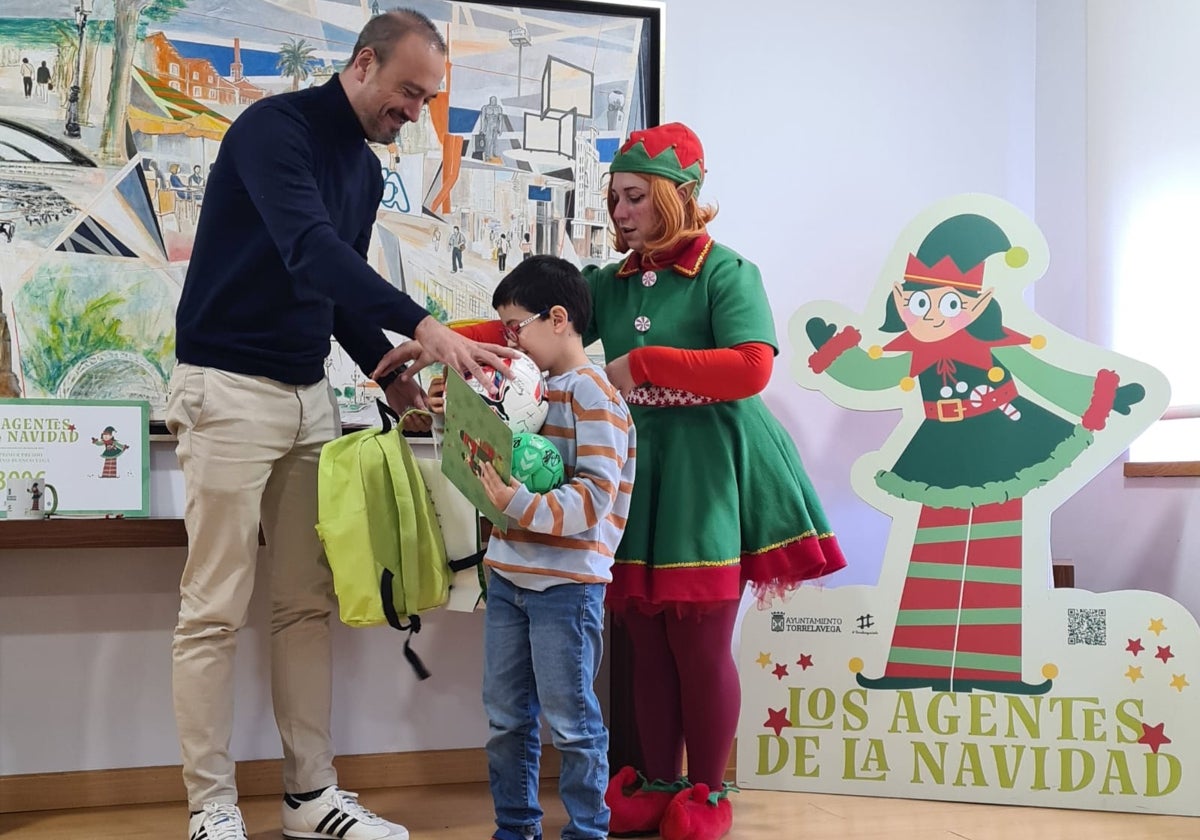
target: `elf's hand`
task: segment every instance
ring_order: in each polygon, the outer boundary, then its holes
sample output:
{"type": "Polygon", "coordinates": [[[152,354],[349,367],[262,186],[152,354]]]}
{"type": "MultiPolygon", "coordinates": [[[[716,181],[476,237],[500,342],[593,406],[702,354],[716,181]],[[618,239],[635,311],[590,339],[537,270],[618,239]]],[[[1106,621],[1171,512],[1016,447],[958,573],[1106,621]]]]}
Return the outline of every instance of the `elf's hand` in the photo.
{"type": "Polygon", "coordinates": [[[627,397],[636,387],[631,371],[629,354],[625,354],[608,363],[605,369],[606,376],[612,385],[618,389],[623,397],[627,397]]]}
{"type": "Polygon", "coordinates": [[[495,507],[504,512],[521,486],[515,479],[511,479],[507,485],[503,482],[491,463],[483,463],[480,475],[480,480],[489,499],[495,507]]]}
{"type": "Polygon", "coordinates": [[[829,323],[822,319],[817,317],[813,317],[808,320],[806,324],[806,332],[815,349],[819,350],[837,333],[837,328],[835,324],[829,323]]]}
{"type": "Polygon", "coordinates": [[[1128,383],[1117,388],[1113,403],[1113,410],[1123,415],[1129,415],[1132,407],[1142,401],[1145,396],[1145,389],[1140,383],[1128,383]]]}

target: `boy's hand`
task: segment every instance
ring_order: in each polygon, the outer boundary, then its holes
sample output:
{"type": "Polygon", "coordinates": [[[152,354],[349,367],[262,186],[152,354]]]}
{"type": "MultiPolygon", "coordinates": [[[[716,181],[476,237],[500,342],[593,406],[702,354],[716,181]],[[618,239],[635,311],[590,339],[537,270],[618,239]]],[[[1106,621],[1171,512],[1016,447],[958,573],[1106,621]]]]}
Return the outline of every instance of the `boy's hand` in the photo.
{"type": "Polygon", "coordinates": [[[438,376],[431,380],[428,392],[428,400],[429,410],[436,414],[444,414],[445,410],[445,396],[446,382],[444,376],[438,376]]]}
{"type": "Polygon", "coordinates": [[[480,480],[490,501],[501,511],[505,511],[521,485],[515,479],[511,479],[507,485],[502,481],[491,463],[483,463],[480,475],[480,480]]]}

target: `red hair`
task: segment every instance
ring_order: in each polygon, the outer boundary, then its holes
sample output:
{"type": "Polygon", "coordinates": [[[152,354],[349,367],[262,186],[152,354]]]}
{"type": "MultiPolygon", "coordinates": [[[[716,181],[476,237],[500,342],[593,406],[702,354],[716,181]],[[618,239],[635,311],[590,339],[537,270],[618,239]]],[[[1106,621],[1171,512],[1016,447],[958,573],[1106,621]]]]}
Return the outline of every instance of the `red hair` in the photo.
{"type": "MultiPolygon", "coordinates": [[[[681,242],[707,232],[707,225],[717,215],[718,209],[714,205],[700,204],[697,198],[697,185],[693,185],[693,189],[686,199],[681,199],[678,193],[678,184],[664,177],[636,172],[649,183],[648,194],[659,222],[653,237],[647,242],[642,256],[652,261],[657,254],[668,252],[681,242]]],[[[617,200],[611,186],[607,193],[610,231],[615,249],[620,252],[628,251],[629,247],[622,234],[611,220],[617,200]]]]}

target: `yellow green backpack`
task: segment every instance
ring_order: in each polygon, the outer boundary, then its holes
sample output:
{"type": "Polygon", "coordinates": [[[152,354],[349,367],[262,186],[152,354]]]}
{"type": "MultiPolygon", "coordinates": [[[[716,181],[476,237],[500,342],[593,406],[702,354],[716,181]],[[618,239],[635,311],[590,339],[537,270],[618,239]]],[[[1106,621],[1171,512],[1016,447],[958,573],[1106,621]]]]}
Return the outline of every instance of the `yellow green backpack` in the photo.
{"type": "Polygon", "coordinates": [[[420,613],[446,604],[453,572],[480,563],[482,553],[450,563],[432,504],[410,446],[399,430],[399,419],[384,403],[379,404],[384,426],[357,431],[329,442],[321,451],[318,475],[318,532],[332,570],[341,622],[354,627],[386,624],[406,632],[405,655],[421,680],[430,674],[411,647],[411,636],[421,630],[420,613]]]}

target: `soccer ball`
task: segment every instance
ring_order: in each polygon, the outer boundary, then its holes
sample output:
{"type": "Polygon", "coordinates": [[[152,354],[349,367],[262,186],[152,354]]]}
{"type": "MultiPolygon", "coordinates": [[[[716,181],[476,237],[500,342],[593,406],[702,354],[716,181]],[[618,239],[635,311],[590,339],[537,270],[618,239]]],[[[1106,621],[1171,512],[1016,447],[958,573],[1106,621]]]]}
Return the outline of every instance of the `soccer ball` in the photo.
{"type": "Polygon", "coordinates": [[[537,493],[545,493],[558,487],[564,481],[564,464],[560,454],[552,442],[539,434],[529,433],[514,434],[511,474],[531,491],[537,493]]]}
{"type": "Polygon", "coordinates": [[[542,427],[548,412],[545,380],[538,366],[527,356],[522,354],[513,359],[504,359],[513,374],[511,381],[492,368],[484,365],[483,371],[497,390],[497,396],[492,398],[478,380],[468,374],[466,381],[484,400],[515,434],[537,432],[542,427]]]}

